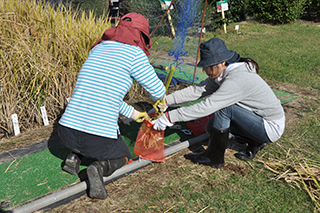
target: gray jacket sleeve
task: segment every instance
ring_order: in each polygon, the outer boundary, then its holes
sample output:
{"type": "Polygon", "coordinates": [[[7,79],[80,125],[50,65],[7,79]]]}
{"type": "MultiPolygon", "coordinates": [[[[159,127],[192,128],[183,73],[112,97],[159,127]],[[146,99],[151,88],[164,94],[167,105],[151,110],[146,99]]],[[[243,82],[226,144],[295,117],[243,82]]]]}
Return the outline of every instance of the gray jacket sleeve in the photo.
{"type": "Polygon", "coordinates": [[[171,94],[166,96],[166,101],[169,106],[172,106],[179,105],[195,101],[207,96],[211,94],[216,91],[219,87],[219,86],[215,81],[208,78],[207,79],[203,81],[198,85],[193,85],[188,87],[181,90],[175,91],[175,92],[171,94]]]}
{"type": "MultiPolygon", "coordinates": [[[[215,83],[213,79],[208,78],[205,82],[205,84],[201,86],[196,87],[194,91],[198,92],[198,98],[206,97],[206,99],[200,102],[190,106],[186,107],[182,107],[168,112],[171,122],[186,121],[194,120],[211,114],[218,110],[231,105],[237,102],[242,99],[243,95],[239,85],[231,80],[226,81],[222,83],[220,87],[215,83]]],[[[177,98],[174,93],[174,100],[181,100],[186,95],[189,97],[194,95],[184,93],[180,93],[177,98]]],[[[191,92],[189,89],[185,91],[191,92]]],[[[176,101],[175,104],[180,103],[176,101]]],[[[171,105],[168,103],[169,107],[171,105]]]]}

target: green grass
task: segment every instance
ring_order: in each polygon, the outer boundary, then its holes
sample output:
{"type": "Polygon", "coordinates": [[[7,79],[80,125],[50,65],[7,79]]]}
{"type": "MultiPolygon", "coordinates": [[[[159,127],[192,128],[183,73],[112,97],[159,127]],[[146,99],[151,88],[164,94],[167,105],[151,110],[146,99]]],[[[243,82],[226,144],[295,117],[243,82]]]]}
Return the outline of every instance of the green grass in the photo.
{"type": "MultiPolygon", "coordinates": [[[[0,165],[0,201],[10,201],[13,207],[21,203],[38,197],[73,183],[79,180],[78,176],[73,176],[66,173],[61,170],[61,166],[64,159],[70,151],[60,146],[55,148],[27,156],[16,160],[12,162],[5,163],[0,165]]],[[[83,165],[80,169],[84,169],[83,165]]]]}
{"type": "MultiPolygon", "coordinates": [[[[170,212],[199,212],[205,208],[204,212],[305,212],[313,212],[313,204],[305,191],[290,187],[286,184],[280,181],[270,181],[270,173],[262,168],[262,164],[257,164],[254,170],[247,165],[245,166],[247,171],[246,175],[241,175],[229,170],[215,170],[209,167],[195,165],[191,165],[187,162],[177,162],[176,167],[160,164],[152,165],[154,170],[160,170],[159,175],[165,173],[165,178],[161,181],[155,180],[156,173],[143,172],[139,172],[139,175],[144,182],[143,186],[139,188],[135,186],[127,186],[126,193],[130,194],[122,204],[122,209],[129,209],[135,212],[164,212],[170,209],[170,212]],[[152,182],[153,188],[151,189],[145,187],[152,182]],[[186,164],[191,166],[183,165],[186,164]]],[[[135,179],[129,176],[127,178],[135,179]]]]}
{"type": "MultiPolygon", "coordinates": [[[[289,24],[279,26],[275,26],[266,24],[260,24],[251,20],[250,22],[238,23],[240,35],[236,34],[234,27],[237,24],[230,24],[227,29],[227,34],[220,31],[206,33],[201,43],[215,37],[218,37],[225,41],[228,48],[237,52],[244,57],[249,57],[254,59],[259,63],[261,76],[269,80],[291,83],[306,88],[320,90],[320,70],[319,49],[317,44],[320,44],[320,28],[313,24],[304,24],[296,22],[289,24]]],[[[171,45],[170,39],[164,37],[159,39],[159,44],[162,50],[169,53],[171,45]]],[[[187,50],[193,53],[197,46],[198,38],[186,38],[187,50]]]]}

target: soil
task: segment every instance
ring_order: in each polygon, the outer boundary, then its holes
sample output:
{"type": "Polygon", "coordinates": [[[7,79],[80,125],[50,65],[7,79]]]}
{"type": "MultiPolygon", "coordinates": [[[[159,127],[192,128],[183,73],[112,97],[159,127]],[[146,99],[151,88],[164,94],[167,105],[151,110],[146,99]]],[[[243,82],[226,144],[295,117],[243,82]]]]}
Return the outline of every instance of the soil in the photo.
{"type": "MultiPolygon", "coordinates": [[[[188,148],[171,156],[167,159],[165,164],[152,164],[134,173],[130,174],[131,178],[124,177],[109,184],[106,187],[110,195],[106,200],[97,200],[91,199],[86,195],[83,196],[64,205],[57,207],[49,212],[106,212],[106,206],[108,206],[107,212],[133,212],[122,209],[122,203],[128,199],[140,199],[132,195],[128,195],[126,190],[128,186],[133,187],[139,190],[143,187],[146,192],[152,192],[153,185],[160,185],[165,179],[172,179],[174,174],[179,172],[179,167],[188,166],[192,167],[197,166],[186,160],[183,155],[191,151],[188,148]],[[159,174],[161,174],[161,178],[159,178],[159,174]],[[143,184],[136,184],[138,183],[145,183],[143,184]]],[[[279,84],[278,82],[267,82],[271,87],[298,95],[298,98],[283,105],[286,116],[286,127],[285,134],[293,132],[300,121],[300,118],[303,117],[308,110],[313,110],[313,106],[319,106],[319,93],[315,90],[302,89],[296,86],[289,84],[279,84]]],[[[56,122],[45,127],[41,127],[23,132],[17,136],[6,138],[2,138],[0,141],[0,154],[6,151],[16,149],[48,139],[51,137],[57,137],[56,122]]],[[[236,175],[240,175],[245,176],[249,168],[242,163],[226,162],[223,169],[232,171],[236,175]]],[[[134,104],[146,102],[141,96],[138,102],[136,102],[137,99],[129,101],[129,104],[134,104]]],[[[182,84],[174,88],[170,88],[170,93],[175,90],[183,88],[188,85],[182,84]]],[[[226,157],[233,155],[234,151],[232,150],[227,150],[226,157]]],[[[138,104],[136,107],[145,107],[138,104]]]]}

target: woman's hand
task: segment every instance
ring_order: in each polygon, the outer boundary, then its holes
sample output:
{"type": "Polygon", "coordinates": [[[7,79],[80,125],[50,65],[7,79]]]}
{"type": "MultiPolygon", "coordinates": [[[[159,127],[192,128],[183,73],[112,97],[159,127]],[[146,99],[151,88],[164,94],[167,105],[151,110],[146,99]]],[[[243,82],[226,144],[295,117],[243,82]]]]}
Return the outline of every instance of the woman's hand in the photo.
{"type": "Polygon", "coordinates": [[[150,123],[154,124],[153,128],[156,130],[165,130],[168,125],[169,127],[174,125],[174,123],[171,123],[171,122],[168,116],[168,113],[164,113],[163,115],[156,120],[155,120],[150,123]]]}
{"type": "Polygon", "coordinates": [[[140,112],[134,109],[134,111],[132,113],[131,118],[135,121],[139,123],[143,122],[144,119],[149,117],[148,113],[146,112],[140,112]]]}

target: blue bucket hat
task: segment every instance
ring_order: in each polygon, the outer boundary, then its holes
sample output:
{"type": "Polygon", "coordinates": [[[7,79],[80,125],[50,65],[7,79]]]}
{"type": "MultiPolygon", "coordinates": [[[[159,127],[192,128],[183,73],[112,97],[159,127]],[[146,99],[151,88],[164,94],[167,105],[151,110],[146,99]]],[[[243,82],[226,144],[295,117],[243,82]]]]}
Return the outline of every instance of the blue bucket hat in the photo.
{"type": "Polygon", "coordinates": [[[200,44],[200,57],[201,59],[197,66],[200,67],[207,67],[215,65],[221,63],[225,61],[229,64],[239,61],[240,57],[240,55],[234,51],[230,50],[228,50],[223,40],[222,40],[218,38],[213,38],[209,40],[200,44]]]}

